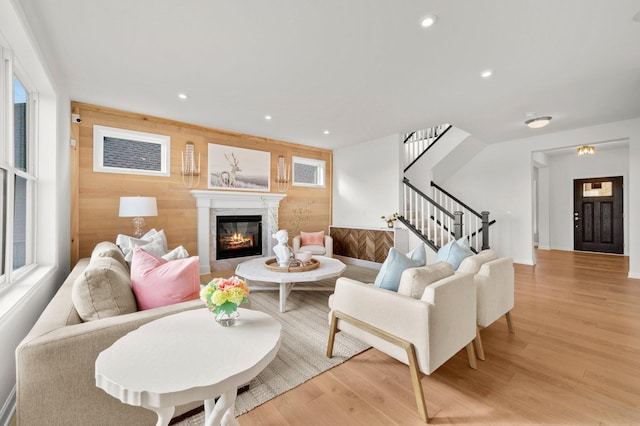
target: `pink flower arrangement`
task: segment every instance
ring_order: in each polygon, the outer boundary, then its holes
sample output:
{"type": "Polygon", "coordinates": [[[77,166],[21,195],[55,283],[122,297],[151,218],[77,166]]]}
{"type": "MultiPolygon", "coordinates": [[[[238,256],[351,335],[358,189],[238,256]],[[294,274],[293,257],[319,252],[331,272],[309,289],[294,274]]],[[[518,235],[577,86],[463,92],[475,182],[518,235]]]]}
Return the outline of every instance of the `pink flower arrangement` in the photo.
{"type": "Polygon", "coordinates": [[[398,213],[396,212],[388,216],[382,215],[381,218],[382,219],[386,222],[388,223],[392,223],[398,219],[398,213]]]}
{"type": "Polygon", "coordinates": [[[231,314],[237,310],[239,304],[243,303],[248,301],[249,288],[247,286],[245,281],[235,276],[228,278],[215,278],[200,290],[200,299],[204,301],[210,311],[216,314],[223,312],[227,314],[231,314]]]}

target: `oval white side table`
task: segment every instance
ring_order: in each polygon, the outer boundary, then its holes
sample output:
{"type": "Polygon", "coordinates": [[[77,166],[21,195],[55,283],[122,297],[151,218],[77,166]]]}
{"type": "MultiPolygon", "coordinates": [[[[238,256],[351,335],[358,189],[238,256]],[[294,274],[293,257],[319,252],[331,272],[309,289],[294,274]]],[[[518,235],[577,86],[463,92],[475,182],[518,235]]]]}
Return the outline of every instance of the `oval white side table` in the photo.
{"type": "Polygon", "coordinates": [[[238,387],[248,382],[262,371],[275,357],[280,346],[281,336],[281,324],[270,315],[257,311],[239,308],[240,315],[234,327],[224,327],[216,323],[214,314],[203,308],[164,317],[146,324],[122,337],[111,346],[99,354],[95,364],[96,385],[112,396],[127,404],[144,407],[154,411],[158,416],[157,426],[165,426],[169,424],[176,406],[203,399],[205,407],[205,426],[235,424],[234,405],[238,387]]]}

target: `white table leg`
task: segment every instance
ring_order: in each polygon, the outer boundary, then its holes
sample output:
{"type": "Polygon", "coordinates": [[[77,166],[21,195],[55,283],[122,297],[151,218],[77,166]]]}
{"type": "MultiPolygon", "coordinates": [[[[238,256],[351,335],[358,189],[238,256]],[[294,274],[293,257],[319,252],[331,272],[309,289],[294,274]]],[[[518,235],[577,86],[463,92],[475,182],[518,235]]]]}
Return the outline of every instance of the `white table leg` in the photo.
{"type": "Polygon", "coordinates": [[[216,426],[220,425],[227,426],[239,426],[239,424],[235,418],[234,407],[237,394],[237,388],[234,387],[233,389],[222,394],[216,403],[214,399],[204,400],[205,412],[205,426],[216,426]]]}
{"type": "Polygon", "coordinates": [[[158,418],[156,426],[165,426],[169,425],[174,413],[176,407],[145,407],[153,411],[157,414],[158,418]]]}
{"type": "Polygon", "coordinates": [[[280,312],[284,313],[286,309],[285,304],[286,306],[286,301],[295,283],[280,283],[279,294],[279,304],[280,312]]]}

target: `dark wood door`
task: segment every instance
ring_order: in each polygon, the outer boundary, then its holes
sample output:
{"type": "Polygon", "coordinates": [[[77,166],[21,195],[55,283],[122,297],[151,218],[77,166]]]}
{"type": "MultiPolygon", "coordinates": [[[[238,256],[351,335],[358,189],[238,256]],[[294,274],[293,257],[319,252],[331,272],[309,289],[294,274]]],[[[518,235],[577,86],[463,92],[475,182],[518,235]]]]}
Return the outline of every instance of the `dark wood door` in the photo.
{"type": "Polygon", "coordinates": [[[574,179],[574,250],[623,254],[624,247],[623,234],[623,177],[613,177],[582,179],[574,179]]]}

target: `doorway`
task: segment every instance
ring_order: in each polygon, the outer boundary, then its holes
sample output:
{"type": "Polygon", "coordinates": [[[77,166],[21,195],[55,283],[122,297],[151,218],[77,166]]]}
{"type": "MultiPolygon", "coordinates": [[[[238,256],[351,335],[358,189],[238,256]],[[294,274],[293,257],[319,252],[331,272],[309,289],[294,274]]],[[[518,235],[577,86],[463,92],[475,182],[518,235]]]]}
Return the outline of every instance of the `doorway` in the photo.
{"type": "Polygon", "coordinates": [[[623,176],[610,177],[583,179],[574,179],[574,250],[608,253],[623,254],[624,247],[623,234],[623,176]]]}

